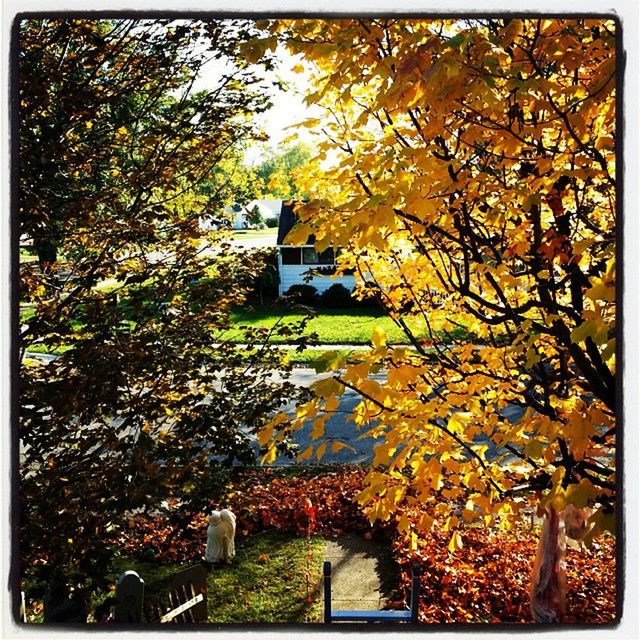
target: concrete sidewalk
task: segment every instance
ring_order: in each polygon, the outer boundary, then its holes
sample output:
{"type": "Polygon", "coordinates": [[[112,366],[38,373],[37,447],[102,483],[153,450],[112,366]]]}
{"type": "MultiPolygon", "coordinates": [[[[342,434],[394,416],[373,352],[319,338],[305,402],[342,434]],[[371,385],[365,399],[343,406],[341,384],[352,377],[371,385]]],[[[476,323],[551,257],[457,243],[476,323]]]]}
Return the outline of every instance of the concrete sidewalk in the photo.
{"type": "Polygon", "coordinates": [[[367,540],[357,534],[348,534],[338,538],[326,540],[325,559],[331,562],[332,566],[331,590],[332,594],[331,603],[332,609],[373,610],[383,610],[387,600],[385,596],[393,586],[393,565],[386,547],[373,540],[367,540]]]}

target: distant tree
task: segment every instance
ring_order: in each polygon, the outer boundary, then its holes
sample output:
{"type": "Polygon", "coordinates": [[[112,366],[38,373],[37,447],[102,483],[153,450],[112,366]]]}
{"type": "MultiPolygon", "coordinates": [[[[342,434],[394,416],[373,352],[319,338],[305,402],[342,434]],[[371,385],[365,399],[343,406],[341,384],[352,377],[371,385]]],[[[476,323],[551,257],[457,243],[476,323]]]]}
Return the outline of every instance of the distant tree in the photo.
{"type": "Polygon", "coordinates": [[[266,226],[264,217],[256,204],[250,209],[248,210],[246,215],[249,225],[254,228],[263,228],[266,226]]]}
{"type": "Polygon", "coordinates": [[[255,168],[256,175],[262,180],[264,194],[275,198],[284,199],[300,197],[305,194],[300,192],[296,183],[296,171],[304,167],[311,157],[310,149],[304,143],[296,143],[278,151],[272,150],[266,160],[259,164],[255,168]]]}
{"type": "Polygon", "coordinates": [[[245,159],[246,151],[246,140],[242,140],[214,166],[207,176],[197,188],[197,193],[207,198],[210,210],[215,213],[214,218],[220,218],[220,212],[225,210],[227,218],[233,205],[241,206],[263,195],[264,185],[262,180],[257,174],[255,168],[247,163],[245,159]]]}
{"type": "Polygon", "coordinates": [[[250,439],[274,409],[299,396],[290,382],[273,382],[273,370],[280,368],[280,354],[270,350],[260,332],[249,332],[244,340],[261,348],[243,352],[226,340],[231,306],[242,302],[263,268],[261,259],[230,250],[223,232],[204,232],[199,223],[205,216],[218,216],[229,195],[227,182],[215,177],[244,141],[259,138],[251,116],[267,108],[266,92],[245,56],[247,43],[262,33],[248,21],[212,21],[28,19],[19,24],[19,194],[16,206],[21,233],[34,239],[41,265],[26,265],[20,272],[20,305],[29,305],[34,315],[22,321],[19,338],[20,366],[20,557],[23,567],[46,564],[57,567],[74,585],[99,585],[113,549],[108,543],[126,523],[125,514],[163,504],[166,498],[177,498],[194,511],[205,508],[211,495],[210,471],[213,459],[252,461],[250,439]],[[221,74],[217,87],[194,94],[192,87],[199,70],[209,57],[230,59],[229,71],[221,74]],[[48,363],[28,355],[38,347],[59,354],[48,363]]]}

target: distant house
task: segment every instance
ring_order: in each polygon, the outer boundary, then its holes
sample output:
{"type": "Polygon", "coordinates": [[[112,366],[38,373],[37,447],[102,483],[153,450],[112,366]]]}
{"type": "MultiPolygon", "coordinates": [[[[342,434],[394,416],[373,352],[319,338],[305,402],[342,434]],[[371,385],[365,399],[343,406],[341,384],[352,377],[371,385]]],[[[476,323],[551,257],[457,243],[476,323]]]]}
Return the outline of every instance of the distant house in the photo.
{"type": "Polygon", "coordinates": [[[278,268],[280,277],[279,290],[279,295],[283,295],[293,284],[308,284],[315,287],[320,293],[337,283],[341,284],[351,291],[355,285],[355,278],[351,275],[347,275],[336,278],[329,277],[335,272],[336,264],[336,252],[333,248],[329,248],[319,254],[313,246],[313,238],[308,239],[308,244],[294,246],[285,243],[285,238],[297,221],[294,211],[295,202],[283,202],[280,213],[277,239],[278,257],[278,268]]]}
{"type": "Polygon", "coordinates": [[[251,227],[250,218],[250,212],[257,210],[265,220],[269,218],[278,218],[282,205],[282,200],[268,199],[255,199],[244,206],[234,205],[230,212],[232,218],[231,221],[232,227],[237,230],[251,227]]]}

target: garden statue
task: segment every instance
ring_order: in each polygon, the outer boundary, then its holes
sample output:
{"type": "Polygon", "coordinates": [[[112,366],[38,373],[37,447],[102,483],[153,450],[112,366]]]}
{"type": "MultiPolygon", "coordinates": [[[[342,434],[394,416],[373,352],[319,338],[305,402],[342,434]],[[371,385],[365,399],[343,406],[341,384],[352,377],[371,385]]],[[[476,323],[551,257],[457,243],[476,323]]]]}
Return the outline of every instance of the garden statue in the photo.
{"type": "Polygon", "coordinates": [[[219,510],[221,511],[213,510],[208,519],[209,525],[207,529],[207,543],[205,555],[205,561],[209,563],[223,562],[229,564],[235,555],[235,546],[234,542],[236,526],[236,517],[232,512],[226,509],[219,510]]]}

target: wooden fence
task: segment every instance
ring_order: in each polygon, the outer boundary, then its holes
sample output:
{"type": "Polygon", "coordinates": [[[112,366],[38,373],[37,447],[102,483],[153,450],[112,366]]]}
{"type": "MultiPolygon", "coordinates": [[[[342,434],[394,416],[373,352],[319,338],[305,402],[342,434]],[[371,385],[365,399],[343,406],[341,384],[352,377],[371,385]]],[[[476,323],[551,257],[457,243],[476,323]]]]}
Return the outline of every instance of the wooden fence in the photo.
{"type": "Polygon", "coordinates": [[[196,565],[174,574],[169,591],[166,596],[155,601],[145,598],[145,581],[134,571],[126,571],[118,580],[116,586],[116,599],[113,618],[114,622],[123,623],[198,623],[207,622],[206,569],[201,565],[196,565]]]}

